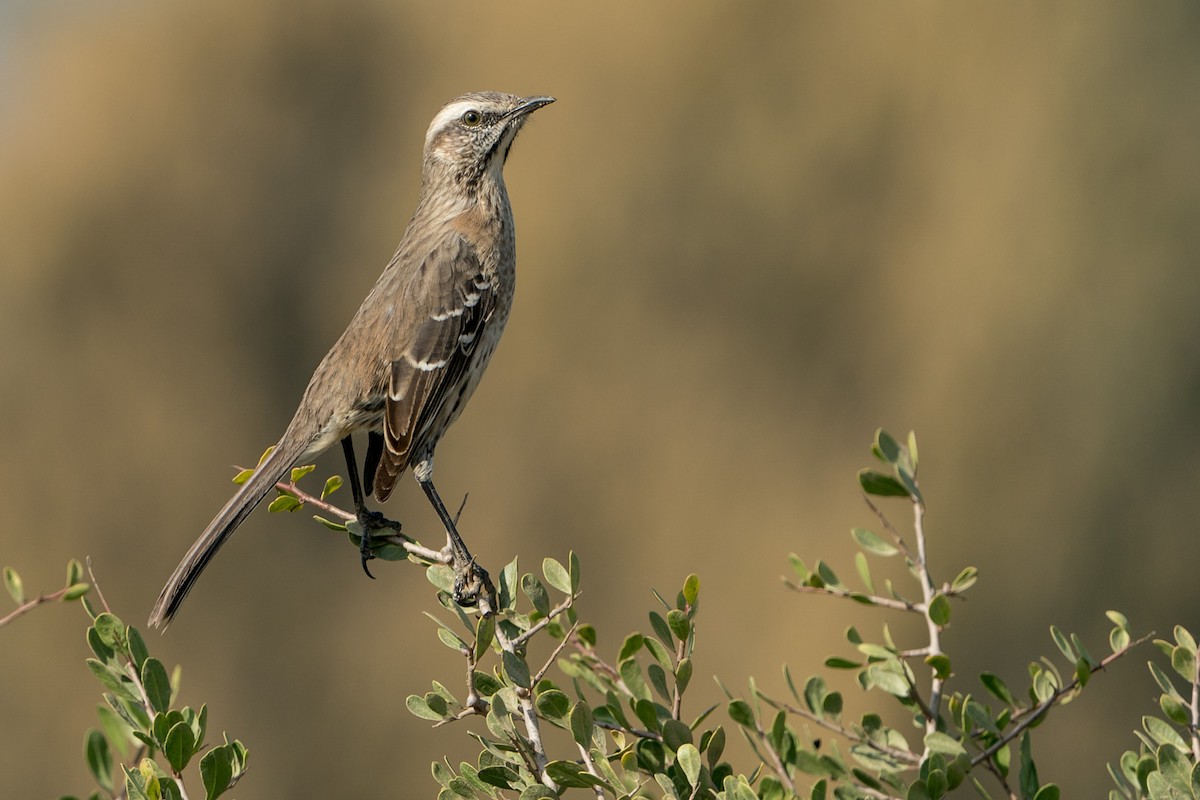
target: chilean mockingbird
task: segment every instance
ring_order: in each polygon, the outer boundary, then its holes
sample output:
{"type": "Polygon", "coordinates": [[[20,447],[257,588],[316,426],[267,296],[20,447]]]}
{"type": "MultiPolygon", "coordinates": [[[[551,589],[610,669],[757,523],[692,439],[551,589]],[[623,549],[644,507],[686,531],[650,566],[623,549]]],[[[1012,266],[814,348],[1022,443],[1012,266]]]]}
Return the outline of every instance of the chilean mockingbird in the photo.
{"type": "Polygon", "coordinates": [[[387,500],[398,478],[409,466],[446,527],[455,561],[457,601],[470,605],[487,582],[486,572],[474,564],[432,482],[434,449],[445,431],[457,419],[475,389],[503,332],[511,308],[515,279],[514,218],[501,172],[515,138],[530,114],[555,100],[547,96],[520,97],[496,92],[476,92],[454,98],[436,114],[425,137],[418,204],[396,252],[339,339],[317,367],[290,424],[274,448],[214,518],[171,575],[151,612],[151,625],[169,624],[189,590],[217,551],[269,491],[301,459],[312,457],[341,441],[346,459],[356,516],[361,527],[363,568],[370,557],[370,530],[397,526],[365,507],[365,494],[387,500]],[[362,489],[350,435],[369,433],[362,489]]]}

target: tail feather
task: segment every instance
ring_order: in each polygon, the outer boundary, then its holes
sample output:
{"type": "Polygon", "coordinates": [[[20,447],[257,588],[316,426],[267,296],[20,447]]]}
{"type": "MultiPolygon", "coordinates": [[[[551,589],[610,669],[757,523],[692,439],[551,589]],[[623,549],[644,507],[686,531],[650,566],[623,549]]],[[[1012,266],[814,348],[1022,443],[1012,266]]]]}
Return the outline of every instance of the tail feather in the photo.
{"type": "Polygon", "coordinates": [[[305,442],[290,444],[282,440],[218,513],[189,550],[171,575],[156,602],[148,622],[153,627],[165,626],[169,624],[189,591],[219,549],[253,510],[290,469],[305,450],[305,442]]]}

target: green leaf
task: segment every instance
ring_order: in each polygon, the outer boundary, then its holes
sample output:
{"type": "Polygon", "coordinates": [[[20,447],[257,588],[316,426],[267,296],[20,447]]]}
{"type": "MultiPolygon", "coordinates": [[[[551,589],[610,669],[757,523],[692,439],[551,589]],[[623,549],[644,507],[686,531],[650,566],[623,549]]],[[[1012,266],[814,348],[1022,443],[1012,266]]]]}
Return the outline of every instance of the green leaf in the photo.
{"type": "Polygon", "coordinates": [[[129,646],[130,659],[133,663],[136,670],[141,671],[148,656],[149,658],[148,649],[143,638],[138,630],[134,626],[129,626],[126,631],[126,636],[129,646]]]}
{"type": "Polygon", "coordinates": [[[946,681],[951,675],[951,659],[943,653],[928,656],[924,659],[926,664],[930,666],[939,680],[946,681]]]}
{"type": "Polygon", "coordinates": [[[855,669],[862,666],[861,662],[851,660],[841,657],[834,656],[828,658],[823,662],[825,666],[834,669],[855,669]]]}
{"type": "Polygon", "coordinates": [[[424,697],[415,694],[411,694],[406,699],[406,707],[413,715],[423,719],[434,721],[440,721],[444,719],[444,715],[432,709],[424,697]]]}
{"type": "Polygon", "coordinates": [[[1060,800],[1060,791],[1058,786],[1054,784],[1047,784],[1042,786],[1034,797],[1034,800],[1060,800]]]}
{"type": "Polygon", "coordinates": [[[170,681],[164,666],[157,658],[147,658],[142,665],[141,680],[152,708],[158,712],[165,712],[170,708],[171,690],[170,681]]]}
{"type": "Polygon", "coordinates": [[[591,741],[594,721],[591,709],[585,701],[579,701],[570,708],[570,727],[574,741],[582,747],[588,748],[591,741]]]}
{"type": "Polygon", "coordinates": [[[537,611],[544,617],[549,615],[550,605],[548,594],[542,582],[532,573],[526,573],[522,578],[522,589],[537,611]]]}
{"type": "Polygon", "coordinates": [[[1162,694],[1160,697],[1160,706],[1166,716],[1172,721],[1180,725],[1187,725],[1190,719],[1190,715],[1186,706],[1178,699],[1168,694],[1162,694]]]}
{"type": "Polygon", "coordinates": [[[319,515],[313,515],[313,519],[329,529],[334,531],[343,532],[348,530],[346,525],[342,523],[333,521],[319,515]]]}
{"type": "Polygon", "coordinates": [[[451,631],[445,628],[438,628],[437,633],[439,640],[450,649],[465,654],[471,650],[462,639],[451,631]]]}
{"type": "Polygon", "coordinates": [[[901,454],[901,449],[899,443],[888,433],[884,429],[880,428],[876,433],[873,450],[877,456],[885,463],[894,465],[899,462],[901,454]]]}
{"type": "Polygon", "coordinates": [[[884,497],[891,496],[909,497],[909,491],[896,479],[890,476],[871,469],[861,469],[858,474],[859,485],[866,494],[884,497]]]}
{"type": "Polygon", "coordinates": [[[1050,632],[1056,646],[1066,659],[1071,662],[1075,662],[1078,657],[1062,632],[1055,626],[1051,625],[1050,632]]]}
{"type": "Polygon", "coordinates": [[[6,566],[3,570],[3,580],[6,589],[16,604],[20,605],[24,603],[24,594],[23,583],[18,573],[12,567],[6,566]]]}
{"type": "Polygon", "coordinates": [[[635,632],[628,635],[624,641],[619,651],[617,659],[618,663],[625,661],[637,653],[643,646],[645,641],[642,634],[635,632]]]}
{"type": "MultiPolygon", "coordinates": [[[[595,786],[607,786],[603,780],[589,773],[582,765],[572,761],[563,761],[552,761],[546,765],[545,772],[558,785],[565,788],[587,788],[595,786]]],[[[552,793],[549,797],[555,797],[552,793]]],[[[525,797],[524,792],[521,797],[525,797]]]]}
{"type": "Polygon", "coordinates": [[[649,614],[650,623],[653,630],[660,640],[668,644],[673,643],[673,637],[669,627],[663,617],[656,612],[652,611],[649,614]]]}
{"type": "Polygon", "coordinates": [[[1131,639],[1128,630],[1118,627],[1114,627],[1110,632],[1110,647],[1114,653],[1124,650],[1129,647],[1131,639]]]}
{"type": "Polygon", "coordinates": [[[666,681],[666,674],[664,670],[658,663],[649,665],[646,671],[648,679],[652,687],[660,697],[667,701],[671,701],[671,692],[666,681]]]}
{"type": "Polygon", "coordinates": [[[535,705],[538,713],[549,720],[558,721],[564,720],[571,709],[571,704],[569,699],[562,691],[551,689],[542,692],[536,697],[535,705]]]}
{"type": "Polygon", "coordinates": [[[495,626],[495,619],[494,615],[480,616],[476,626],[474,649],[474,656],[477,661],[483,657],[490,647],[494,638],[495,626]]]}
{"type": "Polygon", "coordinates": [[[546,557],[543,561],[543,573],[548,583],[557,590],[565,594],[572,594],[570,573],[564,568],[562,564],[552,557],[546,557]]]}
{"type": "Polygon", "coordinates": [[[103,734],[94,729],[88,729],[85,738],[85,758],[88,768],[97,784],[107,792],[111,793],[113,789],[113,763],[108,741],[103,734]]]}
{"type": "Polygon", "coordinates": [[[316,469],[316,465],[314,464],[293,467],[290,474],[291,482],[294,484],[299,482],[302,478],[311,473],[316,469]]]}
{"type": "Polygon", "coordinates": [[[195,751],[195,739],[191,726],[182,721],[172,726],[166,737],[163,747],[163,752],[174,772],[179,773],[185,768],[195,751]]]}
{"type": "Polygon", "coordinates": [[[303,503],[295,497],[289,494],[281,494],[268,505],[268,511],[272,513],[281,512],[294,512],[303,506],[303,503]]]}
{"type": "Polygon", "coordinates": [[[1129,626],[1127,617],[1119,611],[1109,610],[1104,613],[1106,613],[1106,617],[1118,627],[1124,629],[1128,630],[1129,626]]]}
{"type": "Polygon", "coordinates": [[[928,613],[929,618],[933,623],[939,627],[944,627],[949,624],[951,615],[951,607],[948,599],[944,594],[938,593],[934,597],[930,602],[928,613]]]}
{"type": "Polygon", "coordinates": [[[524,789],[519,796],[518,800],[558,800],[559,795],[545,786],[539,784],[535,784],[524,789]]]}
{"type": "Polygon", "coordinates": [[[691,744],[693,740],[692,731],[686,724],[674,719],[667,719],[662,726],[662,732],[663,742],[671,751],[676,751],[685,744],[691,744]]]}
{"type": "Polygon", "coordinates": [[[870,572],[868,563],[865,554],[861,551],[855,553],[855,565],[860,579],[869,592],[874,593],[875,587],[870,572]]]}
{"type": "Polygon", "coordinates": [[[97,616],[92,625],[103,643],[117,651],[124,653],[128,646],[125,637],[126,626],[119,618],[107,611],[97,616]]]}
{"type": "Polygon", "coordinates": [[[877,534],[862,528],[853,528],[850,533],[856,542],[864,551],[883,557],[894,556],[900,552],[898,548],[880,538],[877,534]]]}
{"type": "Polygon", "coordinates": [[[1159,745],[1170,745],[1182,751],[1187,751],[1190,749],[1179,734],[1172,726],[1160,719],[1149,716],[1142,717],[1143,730],[1159,745]]]}
{"type": "Polygon", "coordinates": [[[325,500],[343,485],[343,479],[337,475],[332,475],[325,481],[320,495],[320,499],[325,500]]]}
{"type": "Polygon", "coordinates": [[[693,673],[693,666],[690,658],[682,658],[676,668],[674,674],[675,683],[678,691],[683,694],[689,684],[693,673]]]}
{"type": "Polygon", "coordinates": [[[1178,674],[1190,682],[1196,679],[1196,650],[1190,649],[1185,645],[1181,645],[1173,649],[1171,656],[1171,666],[1178,674]]]}
{"type": "Polygon", "coordinates": [[[140,702],[128,678],[121,675],[110,667],[95,659],[87,659],[85,663],[102,685],[119,698],[135,703],[140,702]]]}
{"type": "Polygon", "coordinates": [[[684,744],[679,747],[676,754],[676,761],[680,766],[689,785],[695,787],[698,782],[702,763],[699,751],[693,744],[684,744]]]}
{"type": "Polygon", "coordinates": [[[729,717],[735,722],[746,727],[754,727],[755,722],[753,712],[749,704],[743,700],[734,700],[729,703],[727,712],[729,717]]]}
{"type": "Polygon", "coordinates": [[[232,480],[235,484],[240,485],[245,484],[254,473],[255,469],[251,468],[249,469],[243,469],[236,473],[232,480]]]}
{"type": "Polygon", "coordinates": [[[944,733],[937,731],[933,731],[926,735],[924,741],[927,749],[933,752],[946,754],[951,757],[956,757],[961,755],[965,755],[966,751],[962,744],[956,739],[944,733]]]}
{"type": "Polygon", "coordinates": [[[223,745],[208,752],[200,761],[200,769],[206,800],[214,800],[228,789],[233,776],[233,763],[234,757],[228,745],[223,745]]]}
{"type": "Polygon", "coordinates": [[[957,594],[965,591],[975,584],[978,578],[978,571],[975,567],[969,566],[961,571],[951,584],[951,591],[957,594]]]}
{"type": "Polygon", "coordinates": [[[572,593],[578,593],[581,583],[581,567],[579,559],[577,555],[574,551],[570,551],[568,559],[569,563],[569,571],[572,593]]]}
{"type": "Polygon", "coordinates": [[[691,623],[686,613],[677,609],[673,609],[667,613],[667,623],[674,636],[681,641],[686,641],[690,635],[691,629],[691,623]]]}
{"type": "Polygon", "coordinates": [[[695,574],[689,574],[684,583],[683,590],[683,594],[686,602],[689,607],[695,606],[697,602],[700,585],[698,576],[695,574]]]}
{"type": "Polygon", "coordinates": [[[897,662],[877,662],[868,665],[863,675],[867,680],[869,686],[876,687],[898,698],[908,698],[911,693],[911,687],[905,677],[901,672],[902,667],[893,666],[897,662]]]}
{"type": "Polygon", "coordinates": [[[507,651],[503,653],[502,660],[504,671],[511,681],[516,685],[523,688],[529,688],[531,685],[531,675],[528,665],[525,660],[514,654],[507,651]]]}
{"type": "Polygon", "coordinates": [[[70,585],[64,593],[61,598],[63,602],[67,602],[76,600],[87,594],[90,591],[91,585],[85,582],[78,582],[70,585]]]}

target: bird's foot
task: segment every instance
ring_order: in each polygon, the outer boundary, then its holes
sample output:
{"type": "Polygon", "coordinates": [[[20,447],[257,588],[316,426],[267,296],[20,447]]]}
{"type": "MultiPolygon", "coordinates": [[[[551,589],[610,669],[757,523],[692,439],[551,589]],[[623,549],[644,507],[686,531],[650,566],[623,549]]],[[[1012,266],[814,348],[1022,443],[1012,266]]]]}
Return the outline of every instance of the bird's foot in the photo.
{"type": "MultiPolygon", "coordinates": [[[[494,608],[494,604],[491,599],[494,594],[494,589],[487,571],[472,558],[464,562],[456,560],[454,564],[455,578],[453,596],[455,601],[460,607],[471,608],[479,606],[481,597],[488,597],[488,608],[494,608]]],[[[484,609],[486,613],[490,609],[484,609]]]]}
{"type": "Polygon", "coordinates": [[[391,531],[399,535],[401,531],[401,523],[387,518],[381,513],[377,511],[371,511],[364,508],[360,510],[356,516],[362,534],[360,538],[360,554],[362,567],[367,576],[374,579],[366,563],[375,558],[372,546],[372,540],[376,531],[391,531]]]}

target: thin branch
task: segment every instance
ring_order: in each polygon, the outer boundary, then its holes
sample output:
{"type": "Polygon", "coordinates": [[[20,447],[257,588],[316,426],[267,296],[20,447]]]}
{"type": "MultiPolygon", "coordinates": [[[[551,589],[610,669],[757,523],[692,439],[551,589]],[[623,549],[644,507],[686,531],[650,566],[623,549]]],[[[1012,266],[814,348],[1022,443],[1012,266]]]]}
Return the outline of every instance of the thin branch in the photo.
{"type": "Polygon", "coordinates": [[[880,521],[882,526],[889,534],[897,546],[909,561],[915,562],[917,559],[899,532],[882,511],[871,499],[869,495],[863,494],[863,498],[866,504],[880,521]]]}
{"type": "Polygon", "coordinates": [[[870,600],[872,605],[890,609],[918,613],[924,613],[923,607],[919,604],[908,601],[825,586],[817,587],[799,584],[784,578],[783,582],[786,587],[800,593],[817,594],[853,600],[861,603],[862,599],[870,600]]]}
{"type": "MultiPolygon", "coordinates": [[[[971,759],[971,767],[976,766],[990,759],[1002,748],[1043,717],[1050,708],[1064,696],[1075,690],[1080,683],[1077,675],[1069,682],[1052,693],[1046,700],[1013,716],[1013,721],[1020,720],[1014,727],[978,755],[971,759]]],[[[1132,642],[1122,649],[1106,656],[1091,672],[1102,671],[1115,661],[1136,647],[1151,639],[1154,634],[1150,633],[1132,642]]]]}
{"type": "MultiPolygon", "coordinates": [[[[548,615],[533,625],[523,633],[519,635],[512,640],[514,646],[519,646],[534,635],[561,614],[573,605],[573,601],[582,593],[578,592],[567,597],[563,602],[551,609],[548,615]]],[[[575,630],[576,625],[571,630],[575,630]]]]}
{"type": "Polygon", "coordinates": [[[18,606],[11,612],[0,619],[0,627],[4,626],[27,613],[34,608],[43,604],[60,600],[70,587],[64,587],[64,588],[49,594],[40,595],[36,598],[27,601],[18,606]]]}
{"type": "MultiPolygon", "coordinates": [[[[913,525],[918,547],[918,565],[923,596],[923,605],[929,639],[928,652],[930,656],[942,654],[940,639],[941,627],[934,622],[930,613],[930,608],[937,591],[929,571],[927,556],[926,538],[923,526],[923,519],[925,510],[923,501],[918,497],[913,499],[914,519],[913,525]]],[[[937,730],[937,720],[940,710],[944,681],[935,666],[932,670],[928,706],[925,710],[927,714],[925,725],[926,733],[931,733],[937,730]]],[[[914,687],[914,696],[919,696],[914,687]]]]}
{"type": "Polygon", "coordinates": [[[920,758],[914,753],[877,742],[863,735],[860,731],[838,724],[805,709],[785,702],[776,701],[758,692],[757,696],[773,708],[787,711],[848,740],[861,742],[876,751],[902,762],[915,766],[920,763],[920,758]]]}
{"type": "MultiPolygon", "coordinates": [[[[546,774],[545,770],[548,760],[541,735],[539,722],[532,698],[532,692],[528,689],[518,687],[516,692],[534,761],[534,771],[543,784],[554,791],[559,791],[557,784],[546,774]]],[[[494,635],[502,650],[514,656],[518,655],[512,639],[507,636],[501,625],[496,624],[494,635]]]]}
{"type": "MultiPolygon", "coordinates": [[[[673,718],[681,721],[682,703],[682,692],[679,688],[677,680],[673,691],[672,704],[672,712],[673,718]]],[[[686,656],[686,648],[687,644],[686,640],[679,640],[676,647],[675,658],[675,670],[677,673],[679,664],[686,656]]]]}
{"type": "Polygon", "coordinates": [[[111,613],[111,609],[108,604],[98,581],[92,569],[92,564],[90,556],[85,558],[86,566],[91,581],[91,585],[94,587],[101,604],[106,612],[111,613]]]}
{"type": "Polygon", "coordinates": [[[574,636],[578,628],[580,623],[576,622],[553,650],[541,668],[531,679],[531,686],[536,686],[544,677],[546,673],[563,650],[569,643],[574,636]]]}
{"type": "MultiPolygon", "coordinates": [[[[578,748],[588,772],[600,780],[604,780],[603,776],[600,775],[594,761],[591,756],[587,747],[577,743],[578,748]]],[[[604,794],[602,787],[598,786],[593,786],[593,791],[596,797],[603,800],[604,794]]]]}
{"type": "Polygon", "coordinates": [[[1191,722],[1190,729],[1193,757],[1194,761],[1200,762],[1200,658],[1195,658],[1194,670],[1192,680],[1191,709],[1191,722]]]}
{"type": "MultiPolygon", "coordinates": [[[[437,550],[420,545],[417,541],[401,533],[391,535],[374,535],[370,539],[400,546],[414,556],[433,563],[450,564],[453,559],[447,548],[437,550]]],[[[306,505],[312,505],[319,509],[346,522],[355,521],[355,515],[331,503],[300,489],[295,483],[281,480],[275,484],[275,488],[293,496],[306,505]]],[[[463,510],[460,506],[459,513],[463,510]]]]}

